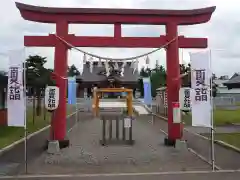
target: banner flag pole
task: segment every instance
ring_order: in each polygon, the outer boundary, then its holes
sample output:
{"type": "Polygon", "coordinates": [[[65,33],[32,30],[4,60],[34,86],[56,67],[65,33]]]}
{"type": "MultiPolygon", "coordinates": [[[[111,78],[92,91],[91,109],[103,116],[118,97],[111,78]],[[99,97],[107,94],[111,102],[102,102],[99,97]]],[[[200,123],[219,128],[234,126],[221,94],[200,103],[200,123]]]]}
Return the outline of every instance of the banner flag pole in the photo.
{"type": "MultiPolygon", "coordinates": [[[[211,81],[210,86],[211,94],[210,98],[211,96],[211,156],[212,166],[212,170],[215,171],[215,154],[214,139],[214,124],[213,109],[213,82],[212,73],[211,75],[211,81]]],[[[209,53],[209,57],[210,55],[209,61],[210,59],[210,64],[211,74],[212,72],[212,53],[210,48],[209,53]]]]}
{"type": "Polygon", "coordinates": [[[76,124],[78,121],[78,107],[77,103],[78,105],[77,96],[77,84],[78,86],[77,82],[75,82],[76,86],[75,85],[76,90],[75,94],[76,92],[76,106],[75,104],[76,112],[76,124]]]}
{"type": "Polygon", "coordinates": [[[8,118],[7,125],[13,127],[19,127],[24,128],[24,157],[25,171],[27,174],[27,137],[27,125],[26,104],[27,104],[26,97],[26,67],[25,63],[26,59],[25,54],[25,48],[19,48],[21,49],[14,50],[10,50],[6,56],[8,56],[9,60],[8,76],[7,91],[7,116],[8,118]]]}
{"type": "Polygon", "coordinates": [[[215,161],[214,138],[214,130],[213,107],[213,98],[212,91],[213,87],[212,68],[212,59],[211,48],[206,51],[195,53],[190,53],[191,69],[192,76],[191,77],[191,85],[193,89],[192,94],[191,92],[192,114],[192,126],[201,127],[205,127],[209,129],[210,130],[211,129],[210,135],[211,137],[209,143],[211,150],[211,159],[212,171],[215,171],[215,161]]]}
{"type": "MultiPolygon", "coordinates": [[[[23,73],[24,79],[23,77],[24,81],[23,87],[24,95],[24,107],[25,105],[24,112],[24,122],[25,120],[24,124],[25,142],[25,172],[27,175],[28,171],[28,159],[27,154],[28,156],[27,141],[28,136],[27,127],[27,115],[26,110],[27,112],[26,108],[27,110],[27,101],[26,86],[26,61],[24,58],[23,65],[23,73]]],[[[33,110],[34,112],[34,109],[33,110]]]]}

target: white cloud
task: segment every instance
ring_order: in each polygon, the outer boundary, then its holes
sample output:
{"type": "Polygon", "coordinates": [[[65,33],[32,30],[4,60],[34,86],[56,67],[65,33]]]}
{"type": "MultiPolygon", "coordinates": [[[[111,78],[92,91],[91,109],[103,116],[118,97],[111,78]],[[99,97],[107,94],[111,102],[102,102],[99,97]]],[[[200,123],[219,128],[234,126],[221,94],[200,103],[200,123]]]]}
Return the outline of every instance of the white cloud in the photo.
{"type": "MultiPolygon", "coordinates": [[[[137,8],[172,9],[187,9],[200,8],[208,6],[216,5],[217,9],[210,22],[206,24],[183,27],[179,27],[179,34],[191,37],[209,37],[209,46],[212,50],[213,69],[218,75],[225,74],[231,74],[235,71],[239,72],[240,66],[240,55],[239,51],[240,45],[240,11],[236,8],[240,7],[240,3],[235,0],[156,0],[106,0],[102,1],[96,0],[42,0],[19,0],[19,2],[41,6],[78,7],[109,8],[137,8]]],[[[0,15],[1,19],[0,30],[1,28],[0,39],[0,52],[7,52],[7,50],[19,48],[23,45],[23,34],[47,34],[55,31],[55,26],[53,25],[36,23],[24,21],[21,17],[15,5],[13,0],[1,0],[0,15]]],[[[113,25],[70,25],[70,33],[74,33],[77,35],[86,35],[113,36],[113,25]]],[[[87,48],[82,48],[85,50],[102,56],[117,57],[125,57],[138,55],[149,51],[153,49],[141,49],[87,48]]],[[[165,34],[165,28],[162,26],[124,26],[122,31],[124,36],[157,36],[165,34]]],[[[54,48],[27,48],[27,54],[37,54],[48,57],[48,66],[53,67],[54,48]]],[[[72,50],[69,54],[69,59],[68,64],[75,64],[79,68],[82,58],[82,54],[72,50]]],[[[152,66],[154,65],[156,60],[158,59],[160,63],[165,64],[165,51],[163,50],[150,56],[152,66]]],[[[183,52],[184,56],[183,59],[187,62],[189,61],[188,52],[193,51],[192,49],[185,49],[183,52]]],[[[7,64],[7,58],[0,56],[2,63],[0,68],[6,68],[7,64]]],[[[140,66],[144,64],[144,59],[140,61],[140,66]]],[[[180,53],[180,59],[182,59],[182,53],[180,53]]]]}

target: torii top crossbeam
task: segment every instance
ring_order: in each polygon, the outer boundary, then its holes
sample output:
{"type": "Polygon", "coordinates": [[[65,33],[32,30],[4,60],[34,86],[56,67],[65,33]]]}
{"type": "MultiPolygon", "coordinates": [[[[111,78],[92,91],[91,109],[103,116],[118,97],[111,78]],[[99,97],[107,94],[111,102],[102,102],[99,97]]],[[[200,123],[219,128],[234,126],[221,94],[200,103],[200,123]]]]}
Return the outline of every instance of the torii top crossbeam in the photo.
{"type": "Polygon", "coordinates": [[[23,4],[21,3],[16,3],[16,5],[21,12],[22,17],[27,20],[44,23],[56,23],[60,18],[65,19],[70,23],[85,23],[108,24],[113,24],[117,22],[121,24],[143,24],[164,25],[168,22],[172,20],[178,24],[176,25],[190,25],[204,23],[209,21],[213,12],[214,12],[216,7],[211,7],[199,9],[187,10],[168,10],[130,9],[110,9],[88,8],[59,8],[41,7],[23,4]],[[128,18],[125,18],[127,14],[128,18]]]}
{"type": "MultiPolygon", "coordinates": [[[[134,47],[157,48],[171,40],[167,36],[153,37],[122,37],[121,32],[121,24],[143,24],[166,25],[173,22],[175,26],[182,25],[190,25],[204,23],[210,20],[212,14],[215,10],[216,7],[210,7],[201,9],[187,10],[160,10],[138,9],[110,9],[88,8],[66,8],[44,7],[33,6],[20,3],[16,3],[17,8],[19,9],[22,16],[25,20],[44,23],[53,23],[57,24],[61,21],[65,21],[69,24],[79,23],[88,24],[114,24],[114,37],[108,37],[76,36],[72,34],[64,35],[64,39],[73,45],[80,47],[123,47],[130,48],[134,47]]],[[[54,47],[57,40],[53,34],[48,36],[25,36],[24,42],[25,46],[54,47]]],[[[207,38],[186,38],[182,36],[178,37],[179,48],[207,48],[207,38]]]]}

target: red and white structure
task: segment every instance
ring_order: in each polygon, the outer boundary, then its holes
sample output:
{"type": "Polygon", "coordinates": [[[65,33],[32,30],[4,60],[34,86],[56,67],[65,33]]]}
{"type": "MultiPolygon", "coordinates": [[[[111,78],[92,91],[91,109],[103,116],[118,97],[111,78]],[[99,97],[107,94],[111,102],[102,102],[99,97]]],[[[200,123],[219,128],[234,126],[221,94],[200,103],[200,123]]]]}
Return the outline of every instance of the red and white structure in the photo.
{"type": "MultiPolygon", "coordinates": [[[[174,80],[179,77],[180,73],[179,66],[179,48],[207,48],[207,38],[187,38],[183,36],[178,36],[178,26],[199,24],[208,22],[210,19],[212,14],[215,10],[215,7],[210,7],[201,9],[187,10],[159,10],[137,9],[108,9],[86,8],[64,8],[42,7],[28,5],[20,3],[15,3],[20,12],[22,17],[26,20],[42,23],[49,23],[56,24],[56,35],[52,34],[45,36],[24,36],[24,45],[28,47],[32,47],[36,46],[41,47],[55,47],[55,51],[54,72],[61,77],[66,77],[67,69],[67,59],[69,46],[61,41],[56,37],[61,37],[69,43],[76,47],[99,47],[152,48],[158,48],[168,43],[170,44],[166,47],[167,59],[167,83],[168,105],[168,139],[172,141],[181,138],[181,125],[173,123],[173,102],[178,102],[179,100],[180,79],[174,80]],[[73,34],[69,34],[69,24],[114,24],[114,37],[100,37],[76,36],[73,34]],[[166,35],[157,37],[122,37],[121,28],[122,24],[141,24],[164,25],[166,26],[166,35]]],[[[56,83],[60,90],[59,106],[56,110],[52,129],[54,129],[55,135],[55,140],[61,141],[65,141],[66,133],[66,80],[57,77],[56,83]]]]}

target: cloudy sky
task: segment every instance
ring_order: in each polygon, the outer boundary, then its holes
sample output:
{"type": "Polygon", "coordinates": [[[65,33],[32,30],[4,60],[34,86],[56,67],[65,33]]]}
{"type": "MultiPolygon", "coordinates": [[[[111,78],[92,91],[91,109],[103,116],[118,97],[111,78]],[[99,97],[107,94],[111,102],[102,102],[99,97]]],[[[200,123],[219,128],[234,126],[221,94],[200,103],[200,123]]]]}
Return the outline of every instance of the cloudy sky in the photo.
{"type": "MultiPolygon", "coordinates": [[[[214,5],[218,7],[209,23],[205,24],[183,27],[179,27],[179,34],[191,37],[209,37],[209,47],[212,51],[212,57],[213,71],[218,75],[231,75],[235,72],[240,72],[240,13],[239,9],[240,5],[240,0],[153,0],[18,0],[18,2],[35,5],[44,6],[74,7],[111,8],[137,8],[160,9],[184,9],[201,8],[214,5]]],[[[9,50],[18,49],[23,46],[23,35],[46,35],[55,32],[55,26],[50,24],[42,24],[25,21],[22,19],[14,3],[14,0],[1,0],[0,13],[0,54],[1,64],[0,69],[6,69],[8,66],[8,58],[4,56],[9,50]]],[[[153,50],[151,49],[130,49],[124,48],[122,49],[108,48],[80,48],[86,51],[102,56],[106,56],[116,58],[121,58],[138,55],[153,50]]],[[[70,33],[77,35],[102,36],[109,36],[113,35],[113,25],[70,25],[70,33]]],[[[166,33],[164,26],[143,26],[124,25],[122,31],[124,36],[144,36],[157,37],[166,33]]],[[[27,48],[27,55],[33,55],[37,54],[49,58],[46,66],[53,67],[53,58],[54,48],[27,48]]],[[[80,68],[82,60],[82,54],[73,50],[69,52],[68,65],[74,64],[80,68]]],[[[154,66],[157,59],[160,64],[166,65],[165,51],[162,50],[150,56],[151,66],[154,66]]],[[[193,49],[183,49],[179,54],[181,62],[189,63],[189,52],[196,51],[193,49]]],[[[144,59],[140,59],[140,66],[143,66],[145,62],[144,59]]]]}

